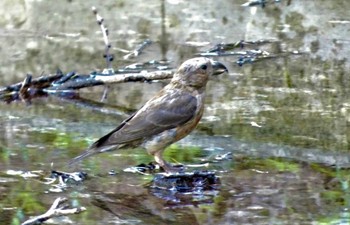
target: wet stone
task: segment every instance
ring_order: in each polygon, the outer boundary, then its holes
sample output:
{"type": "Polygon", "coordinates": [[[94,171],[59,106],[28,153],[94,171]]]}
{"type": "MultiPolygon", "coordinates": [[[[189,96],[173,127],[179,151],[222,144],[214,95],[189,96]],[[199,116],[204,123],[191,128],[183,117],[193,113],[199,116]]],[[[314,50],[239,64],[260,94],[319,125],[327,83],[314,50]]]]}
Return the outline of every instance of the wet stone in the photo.
{"type": "Polygon", "coordinates": [[[164,189],[169,190],[177,192],[196,192],[199,190],[204,191],[211,190],[215,190],[219,188],[220,184],[220,180],[215,174],[215,172],[209,171],[194,171],[196,172],[175,173],[171,174],[163,173],[159,173],[154,176],[152,188],[164,189]]]}

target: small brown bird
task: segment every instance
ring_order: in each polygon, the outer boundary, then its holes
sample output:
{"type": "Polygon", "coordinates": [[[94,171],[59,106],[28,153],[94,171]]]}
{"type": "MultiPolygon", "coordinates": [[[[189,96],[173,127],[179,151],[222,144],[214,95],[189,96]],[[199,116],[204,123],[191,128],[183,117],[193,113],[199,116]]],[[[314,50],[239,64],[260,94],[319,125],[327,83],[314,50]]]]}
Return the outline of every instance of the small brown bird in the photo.
{"type": "Polygon", "coordinates": [[[89,156],[115,149],[126,148],[133,148],[139,146],[144,147],[148,153],[154,156],[155,160],[165,171],[170,172],[179,171],[179,168],[173,167],[163,159],[162,154],[165,148],[171,144],[185,137],[195,128],[202,116],[204,108],[205,89],[209,76],[216,75],[227,72],[227,68],[222,64],[208,58],[200,57],[187,60],[180,67],[177,71],[169,84],[164,87],[161,91],[147,102],[136,112],[124,121],[116,128],[109,133],[98,140],[88,148],[85,152],[73,159],[70,163],[71,164],[89,156]]]}

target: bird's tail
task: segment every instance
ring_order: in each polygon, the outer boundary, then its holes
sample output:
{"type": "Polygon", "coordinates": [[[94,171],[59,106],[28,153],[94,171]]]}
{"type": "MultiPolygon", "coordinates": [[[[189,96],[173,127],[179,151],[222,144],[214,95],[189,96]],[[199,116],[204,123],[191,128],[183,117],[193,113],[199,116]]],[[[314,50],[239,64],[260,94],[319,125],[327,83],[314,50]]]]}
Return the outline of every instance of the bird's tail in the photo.
{"type": "Polygon", "coordinates": [[[87,149],[87,150],[83,152],[83,153],[69,161],[68,164],[70,166],[71,166],[87,157],[91,156],[97,153],[95,150],[96,149],[87,149]]]}
{"type": "Polygon", "coordinates": [[[86,158],[96,154],[99,153],[105,152],[110,150],[116,147],[117,146],[107,146],[103,148],[97,148],[93,145],[81,154],[74,158],[68,162],[68,165],[71,166],[80,161],[86,158]]]}

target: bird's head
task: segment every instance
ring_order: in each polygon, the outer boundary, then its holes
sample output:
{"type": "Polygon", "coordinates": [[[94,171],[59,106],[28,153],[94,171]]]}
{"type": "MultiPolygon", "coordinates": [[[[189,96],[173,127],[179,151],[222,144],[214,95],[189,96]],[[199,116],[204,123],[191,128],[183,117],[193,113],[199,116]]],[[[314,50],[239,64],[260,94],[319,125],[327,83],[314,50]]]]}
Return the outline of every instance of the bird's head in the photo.
{"type": "Polygon", "coordinates": [[[205,87],[209,77],[212,75],[218,75],[228,71],[226,67],[221,63],[208,58],[202,57],[193,58],[186,61],[181,65],[173,77],[172,82],[179,83],[185,86],[192,87],[198,89],[205,87]]]}

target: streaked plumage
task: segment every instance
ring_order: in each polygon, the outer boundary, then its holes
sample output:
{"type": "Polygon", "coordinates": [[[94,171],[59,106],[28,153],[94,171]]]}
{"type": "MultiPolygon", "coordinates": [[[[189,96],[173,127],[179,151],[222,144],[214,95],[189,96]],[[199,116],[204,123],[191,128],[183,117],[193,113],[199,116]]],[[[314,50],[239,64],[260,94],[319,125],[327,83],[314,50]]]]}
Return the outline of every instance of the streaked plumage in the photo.
{"type": "Polygon", "coordinates": [[[126,148],[131,148],[141,146],[145,148],[149,153],[155,157],[155,161],[168,172],[176,170],[163,159],[162,154],[165,148],[171,144],[185,137],[195,128],[202,116],[204,107],[205,88],[210,75],[223,73],[227,71],[226,67],[219,63],[207,58],[200,57],[191,59],[183,63],[175,74],[170,83],[166,86],[135,113],[125,120],[116,128],[109,133],[98,140],[84,152],[80,155],[73,159],[70,163],[76,162],[82,159],[95,154],[115,149],[126,148]]]}

